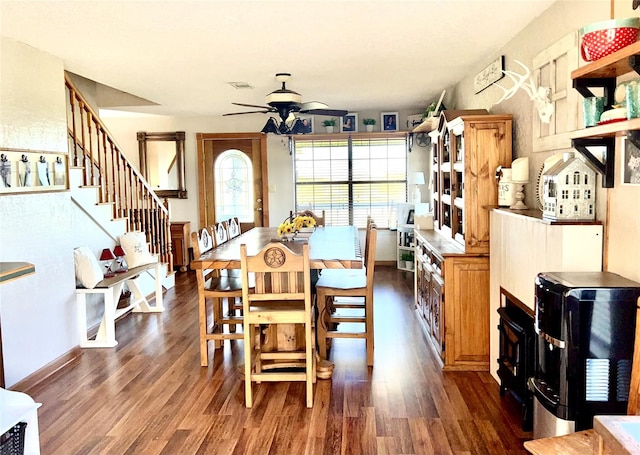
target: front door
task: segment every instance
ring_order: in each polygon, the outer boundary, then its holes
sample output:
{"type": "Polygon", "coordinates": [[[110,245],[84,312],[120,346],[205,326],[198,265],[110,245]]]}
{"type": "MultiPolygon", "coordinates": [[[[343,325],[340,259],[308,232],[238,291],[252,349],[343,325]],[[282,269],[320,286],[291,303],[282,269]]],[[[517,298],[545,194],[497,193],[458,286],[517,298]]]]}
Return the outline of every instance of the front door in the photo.
{"type": "Polygon", "coordinates": [[[268,205],[266,149],[266,135],[261,133],[230,133],[226,134],[208,133],[197,133],[200,227],[208,226],[233,216],[239,217],[243,231],[255,226],[268,226],[268,205]]]}

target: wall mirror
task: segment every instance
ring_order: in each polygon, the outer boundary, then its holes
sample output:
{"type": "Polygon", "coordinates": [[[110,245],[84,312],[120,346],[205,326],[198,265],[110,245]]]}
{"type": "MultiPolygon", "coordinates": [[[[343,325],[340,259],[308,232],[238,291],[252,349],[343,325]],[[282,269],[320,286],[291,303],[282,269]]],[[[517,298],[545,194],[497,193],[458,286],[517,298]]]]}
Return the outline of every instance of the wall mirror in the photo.
{"type": "Polygon", "coordinates": [[[165,197],[186,199],[187,195],[185,179],[185,131],[177,132],[138,132],[137,137],[139,148],[139,157],[141,173],[159,197],[165,197]]]}

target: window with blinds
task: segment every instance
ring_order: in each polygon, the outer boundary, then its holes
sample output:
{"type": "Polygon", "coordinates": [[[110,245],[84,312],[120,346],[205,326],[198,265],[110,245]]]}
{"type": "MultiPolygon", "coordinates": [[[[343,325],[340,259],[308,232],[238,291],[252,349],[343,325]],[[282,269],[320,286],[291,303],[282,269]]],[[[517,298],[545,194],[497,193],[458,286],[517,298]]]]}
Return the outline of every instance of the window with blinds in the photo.
{"type": "Polygon", "coordinates": [[[399,136],[354,138],[350,136],[344,138],[314,139],[307,137],[293,137],[294,151],[295,193],[296,211],[309,210],[319,214],[324,210],[326,223],[330,225],[354,225],[358,227],[365,227],[368,214],[374,218],[378,228],[386,228],[395,216],[395,209],[398,203],[407,202],[407,151],[406,136],[399,136]]]}

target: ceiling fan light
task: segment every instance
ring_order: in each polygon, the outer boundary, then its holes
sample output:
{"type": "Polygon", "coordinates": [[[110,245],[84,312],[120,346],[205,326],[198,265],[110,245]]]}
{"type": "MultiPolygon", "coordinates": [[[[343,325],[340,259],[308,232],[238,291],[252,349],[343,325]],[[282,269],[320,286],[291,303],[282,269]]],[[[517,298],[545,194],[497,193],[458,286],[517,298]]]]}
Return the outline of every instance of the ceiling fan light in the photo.
{"type": "Polygon", "coordinates": [[[283,134],[283,135],[292,133],[289,127],[286,123],[287,122],[282,121],[278,128],[279,132],[279,134],[283,134]]]}
{"type": "Polygon", "coordinates": [[[302,96],[294,91],[288,90],[277,90],[267,95],[266,100],[267,104],[271,105],[271,103],[298,103],[298,104],[302,102],[302,96]]]}
{"type": "Polygon", "coordinates": [[[263,133],[271,133],[280,134],[278,129],[278,125],[273,117],[270,117],[265,125],[261,131],[263,133]]]}
{"type": "Polygon", "coordinates": [[[304,126],[302,121],[300,118],[296,118],[291,128],[291,134],[302,134],[304,131],[304,126]]]}

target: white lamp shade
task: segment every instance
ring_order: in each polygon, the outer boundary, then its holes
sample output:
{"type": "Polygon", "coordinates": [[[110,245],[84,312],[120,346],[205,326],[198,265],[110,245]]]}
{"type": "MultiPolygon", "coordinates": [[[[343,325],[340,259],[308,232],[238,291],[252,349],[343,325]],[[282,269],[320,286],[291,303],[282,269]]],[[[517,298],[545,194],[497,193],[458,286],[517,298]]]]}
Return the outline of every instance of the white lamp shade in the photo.
{"type": "Polygon", "coordinates": [[[529,157],[523,157],[517,159],[512,162],[512,181],[517,182],[527,182],[529,179],[529,157]]]}
{"type": "Polygon", "coordinates": [[[413,172],[413,183],[416,185],[424,185],[425,183],[424,173],[422,172],[413,172]]]}

